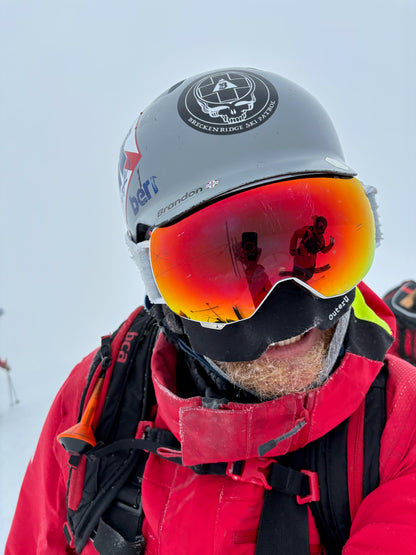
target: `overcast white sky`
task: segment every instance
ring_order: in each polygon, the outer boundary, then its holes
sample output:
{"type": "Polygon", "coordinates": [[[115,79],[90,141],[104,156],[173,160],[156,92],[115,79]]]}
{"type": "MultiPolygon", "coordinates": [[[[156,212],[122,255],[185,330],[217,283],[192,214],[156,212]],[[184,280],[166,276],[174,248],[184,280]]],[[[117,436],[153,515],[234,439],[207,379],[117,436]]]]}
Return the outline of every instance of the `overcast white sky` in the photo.
{"type": "Polygon", "coordinates": [[[345,2],[318,0],[197,1],[85,0],[0,0],[0,215],[0,306],[6,311],[0,319],[0,357],[8,357],[21,404],[10,409],[5,374],[0,374],[0,424],[5,432],[13,410],[13,421],[21,424],[18,441],[13,439],[13,453],[20,450],[24,465],[54,393],[74,364],[97,345],[100,336],[113,330],[143,298],[143,290],[133,262],[128,257],[119,200],[116,169],[120,145],[133,119],[153,98],[184,77],[225,66],[257,67],[277,72],[299,83],[318,98],[332,117],[342,143],[347,163],[356,169],[361,180],[377,187],[385,239],[366,281],[380,294],[403,279],[416,278],[415,246],[416,48],[416,1],[349,0],[345,2]],[[28,420],[37,424],[28,428],[28,420]]]}

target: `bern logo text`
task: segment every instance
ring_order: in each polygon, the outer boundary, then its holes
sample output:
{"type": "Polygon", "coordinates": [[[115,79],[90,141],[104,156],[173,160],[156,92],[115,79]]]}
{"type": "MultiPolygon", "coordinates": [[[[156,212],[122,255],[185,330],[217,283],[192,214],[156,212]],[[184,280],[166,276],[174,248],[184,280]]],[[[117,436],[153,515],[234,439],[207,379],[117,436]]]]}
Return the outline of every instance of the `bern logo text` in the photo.
{"type": "Polygon", "coordinates": [[[135,216],[138,214],[140,207],[144,206],[151,198],[159,192],[159,190],[156,184],[156,176],[152,176],[143,183],[141,187],[138,188],[135,194],[129,196],[129,201],[135,216]]]}

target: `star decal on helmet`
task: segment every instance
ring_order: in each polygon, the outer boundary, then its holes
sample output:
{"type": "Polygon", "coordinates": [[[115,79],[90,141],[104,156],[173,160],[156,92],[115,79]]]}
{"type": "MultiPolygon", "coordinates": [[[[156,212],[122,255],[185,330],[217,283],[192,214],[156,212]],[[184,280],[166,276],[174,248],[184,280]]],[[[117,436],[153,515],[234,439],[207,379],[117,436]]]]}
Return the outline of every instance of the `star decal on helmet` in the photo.
{"type": "Polygon", "coordinates": [[[123,204],[125,201],[131,178],[142,156],[137,143],[136,134],[137,127],[140,119],[141,113],[140,115],[131,127],[129,132],[122,146],[119,163],[119,182],[120,194],[123,204]]]}

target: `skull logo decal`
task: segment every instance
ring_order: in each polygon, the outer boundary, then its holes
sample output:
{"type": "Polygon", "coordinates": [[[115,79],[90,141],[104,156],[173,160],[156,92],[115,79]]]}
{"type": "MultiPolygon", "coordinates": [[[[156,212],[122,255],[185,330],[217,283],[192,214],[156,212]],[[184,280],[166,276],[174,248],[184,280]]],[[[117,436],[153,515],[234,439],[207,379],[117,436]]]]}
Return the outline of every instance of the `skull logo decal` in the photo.
{"type": "Polygon", "coordinates": [[[231,73],[225,73],[223,77],[219,76],[213,77],[209,76],[196,86],[195,91],[195,96],[197,101],[203,112],[212,118],[216,118],[220,117],[224,123],[240,123],[246,119],[247,112],[252,110],[256,99],[254,93],[255,87],[255,83],[249,76],[245,76],[241,74],[235,74],[231,73]]]}
{"type": "Polygon", "coordinates": [[[212,134],[234,134],[249,130],[263,123],[274,113],[278,102],[278,96],[274,86],[263,77],[258,76],[255,72],[236,69],[231,69],[205,75],[187,86],[181,94],[178,103],[178,112],[185,123],[199,131],[212,134]]]}

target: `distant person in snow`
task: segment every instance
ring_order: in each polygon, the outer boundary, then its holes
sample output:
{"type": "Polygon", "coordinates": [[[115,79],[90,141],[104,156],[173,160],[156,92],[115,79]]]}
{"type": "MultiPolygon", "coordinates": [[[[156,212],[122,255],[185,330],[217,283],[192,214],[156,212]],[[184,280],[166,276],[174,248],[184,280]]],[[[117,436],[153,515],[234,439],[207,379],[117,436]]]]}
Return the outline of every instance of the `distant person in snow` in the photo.
{"type": "MultiPolygon", "coordinates": [[[[392,349],[397,321],[388,306],[362,282],[370,268],[380,234],[373,187],[365,187],[345,161],[333,123],[320,104],[301,87],[274,73],[250,68],[231,68],[211,71],[179,81],[146,107],[134,122],[122,146],[119,167],[119,189],[127,231],[126,240],[147,289],[144,307],[138,307],[112,335],[104,335],[100,346],[74,368],[55,399],[25,477],[6,548],[6,555],[74,553],[188,555],[237,554],[330,555],[415,554],[416,538],[416,369],[392,349]]],[[[392,298],[400,329],[401,316],[414,318],[413,282],[392,298]]]]}
{"type": "MultiPolygon", "coordinates": [[[[0,356],[0,368],[2,368],[6,370],[10,370],[7,359],[2,359],[0,356]]],[[[4,313],[4,311],[1,307],[0,309],[0,315],[1,317],[4,313]]]]}
{"type": "Polygon", "coordinates": [[[0,357],[0,367],[8,371],[10,370],[7,359],[1,359],[0,357]]]}
{"type": "MultiPolygon", "coordinates": [[[[7,358],[2,359],[0,356],[0,367],[6,371],[7,377],[8,386],[10,403],[12,405],[19,403],[19,401],[10,373],[11,368],[8,362],[7,358]]],[[[4,310],[0,307],[0,316],[4,315],[4,310]]]]}

